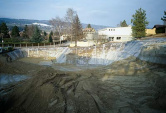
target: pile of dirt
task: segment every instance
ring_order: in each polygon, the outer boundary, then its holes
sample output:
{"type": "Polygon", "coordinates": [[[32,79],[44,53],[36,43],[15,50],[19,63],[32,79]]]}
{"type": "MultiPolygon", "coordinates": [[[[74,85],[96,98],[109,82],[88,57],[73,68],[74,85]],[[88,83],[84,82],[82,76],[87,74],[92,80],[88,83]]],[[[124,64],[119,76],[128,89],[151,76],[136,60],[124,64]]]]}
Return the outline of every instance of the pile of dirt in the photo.
{"type": "Polygon", "coordinates": [[[0,68],[4,73],[8,71],[11,73],[26,73],[31,70],[33,72],[29,74],[34,77],[23,82],[18,83],[11,88],[13,88],[12,92],[8,94],[1,97],[0,112],[15,113],[21,112],[22,113],[43,113],[47,112],[66,113],[117,113],[157,113],[164,113],[166,106],[166,100],[165,96],[166,92],[166,74],[165,67],[161,65],[155,64],[150,63],[139,60],[135,58],[129,58],[121,61],[115,62],[111,65],[94,69],[90,69],[74,72],[69,72],[57,71],[55,68],[36,65],[23,62],[17,61],[11,63],[7,63],[3,62],[0,68]],[[10,68],[5,71],[7,67],[10,68]]]}

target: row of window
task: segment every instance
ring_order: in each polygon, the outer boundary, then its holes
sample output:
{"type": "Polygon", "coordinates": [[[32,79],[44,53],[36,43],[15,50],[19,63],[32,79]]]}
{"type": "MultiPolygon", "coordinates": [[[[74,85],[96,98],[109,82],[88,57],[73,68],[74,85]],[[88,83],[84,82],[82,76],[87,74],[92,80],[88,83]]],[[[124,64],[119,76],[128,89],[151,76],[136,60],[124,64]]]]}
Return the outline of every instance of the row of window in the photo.
{"type": "MultiPolygon", "coordinates": [[[[109,40],[112,41],[114,40],[114,37],[109,37],[109,40]]],[[[116,37],[117,40],[121,40],[121,37],[116,37]]]]}
{"type": "Polygon", "coordinates": [[[109,31],[115,31],[115,29],[109,29],[109,31]]]}

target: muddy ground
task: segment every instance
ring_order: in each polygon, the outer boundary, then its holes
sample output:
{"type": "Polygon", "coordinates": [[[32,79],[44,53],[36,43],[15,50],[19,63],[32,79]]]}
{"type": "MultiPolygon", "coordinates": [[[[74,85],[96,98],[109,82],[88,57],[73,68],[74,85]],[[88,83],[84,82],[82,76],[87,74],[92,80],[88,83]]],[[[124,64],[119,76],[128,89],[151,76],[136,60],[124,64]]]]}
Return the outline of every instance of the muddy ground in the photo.
{"type": "Polygon", "coordinates": [[[6,62],[4,57],[0,55],[0,73],[11,74],[21,74],[31,76],[31,79],[23,81],[10,85],[5,86],[0,89],[0,92],[6,92],[0,95],[0,113],[6,112],[7,113],[166,113],[166,69],[164,65],[154,64],[139,60],[133,57],[120,61],[114,63],[110,65],[97,67],[93,69],[84,68],[80,68],[77,66],[68,65],[64,64],[59,65],[55,64],[51,66],[47,66],[37,65],[41,59],[35,59],[31,58],[31,60],[25,59],[14,61],[10,63],[6,62]],[[76,70],[70,71],[61,69],[64,65],[65,68],[69,67],[76,70]]]}

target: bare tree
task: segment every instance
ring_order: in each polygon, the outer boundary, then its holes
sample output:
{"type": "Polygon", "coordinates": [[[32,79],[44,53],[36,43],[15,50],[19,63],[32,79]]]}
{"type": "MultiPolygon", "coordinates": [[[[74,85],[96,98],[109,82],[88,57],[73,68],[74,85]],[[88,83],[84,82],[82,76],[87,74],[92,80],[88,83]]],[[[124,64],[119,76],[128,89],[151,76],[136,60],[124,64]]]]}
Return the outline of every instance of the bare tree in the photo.
{"type": "Polygon", "coordinates": [[[98,35],[98,42],[102,43],[105,42],[106,39],[106,35],[100,34],[102,35],[98,35]]]}
{"type": "Polygon", "coordinates": [[[52,18],[49,22],[50,22],[50,24],[54,26],[59,35],[60,43],[61,45],[61,39],[60,38],[62,34],[64,26],[64,20],[61,18],[57,16],[56,18],[52,18]]]}
{"type": "Polygon", "coordinates": [[[27,25],[29,26],[25,26],[27,27],[25,31],[23,32],[28,36],[26,37],[32,38],[33,32],[34,34],[35,26],[33,25],[27,25]]]}
{"type": "Polygon", "coordinates": [[[65,33],[69,35],[70,35],[71,39],[72,42],[72,34],[73,36],[72,32],[73,34],[72,29],[72,25],[74,21],[74,19],[76,15],[76,10],[75,12],[72,8],[68,8],[66,13],[65,20],[65,33]]]}

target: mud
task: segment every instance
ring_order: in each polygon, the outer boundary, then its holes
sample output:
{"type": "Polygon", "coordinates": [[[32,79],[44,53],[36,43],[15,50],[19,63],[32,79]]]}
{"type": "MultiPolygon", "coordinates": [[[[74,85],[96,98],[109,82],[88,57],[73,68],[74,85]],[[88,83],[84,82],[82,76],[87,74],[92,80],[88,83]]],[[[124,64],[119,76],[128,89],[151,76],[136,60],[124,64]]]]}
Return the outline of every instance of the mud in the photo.
{"type": "Polygon", "coordinates": [[[107,66],[103,66],[92,68],[79,68],[78,66],[62,64],[58,66],[58,65],[45,66],[39,65],[35,65],[44,60],[42,59],[35,60],[31,59],[28,63],[28,58],[26,59],[18,60],[10,63],[6,63],[5,58],[0,55],[0,73],[17,74],[22,74],[31,76],[31,79],[14,84],[6,86],[0,90],[7,93],[0,95],[0,112],[13,113],[55,113],[162,113],[166,112],[166,69],[164,65],[155,64],[139,60],[133,57],[123,60],[119,61],[107,66]],[[65,67],[65,69],[69,69],[67,67],[73,68],[74,70],[76,66],[78,70],[68,71],[59,68],[61,67],[65,67]]]}

